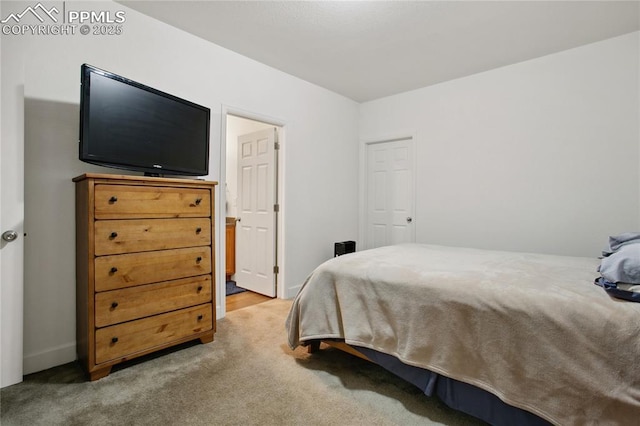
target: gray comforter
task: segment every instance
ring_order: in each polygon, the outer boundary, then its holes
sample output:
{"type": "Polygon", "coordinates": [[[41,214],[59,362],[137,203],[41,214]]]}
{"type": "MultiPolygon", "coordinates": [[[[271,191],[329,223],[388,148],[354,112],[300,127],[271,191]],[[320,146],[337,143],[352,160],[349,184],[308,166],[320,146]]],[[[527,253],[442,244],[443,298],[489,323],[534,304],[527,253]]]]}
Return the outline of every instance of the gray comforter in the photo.
{"type": "Polygon", "coordinates": [[[395,356],[407,364],[421,367],[476,386],[493,393],[509,404],[529,411],[557,425],[614,424],[637,424],[640,418],[640,370],[636,365],[640,356],[640,304],[613,299],[592,282],[597,275],[598,259],[491,251],[414,244],[393,246],[359,252],[331,259],[317,268],[307,279],[293,303],[287,322],[289,345],[294,348],[306,340],[329,338],[343,339],[350,344],[369,348],[395,356]]]}

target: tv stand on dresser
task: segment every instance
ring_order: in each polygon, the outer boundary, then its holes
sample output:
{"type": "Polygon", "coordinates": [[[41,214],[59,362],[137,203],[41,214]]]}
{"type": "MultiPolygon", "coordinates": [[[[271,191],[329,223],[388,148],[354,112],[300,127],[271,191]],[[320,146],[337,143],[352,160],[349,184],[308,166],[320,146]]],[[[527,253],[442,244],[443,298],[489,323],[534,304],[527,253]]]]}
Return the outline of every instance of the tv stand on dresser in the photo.
{"type": "Polygon", "coordinates": [[[78,357],[90,380],[96,380],[109,374],[113,365],[198,338],[203,344],[213,341],[216,326],[214,249],[215,245],[214,192],[216,182],[182,179],[101,174],[84,174],[73,179],[76,185],[76,279],[77,347],[78,357]]]}

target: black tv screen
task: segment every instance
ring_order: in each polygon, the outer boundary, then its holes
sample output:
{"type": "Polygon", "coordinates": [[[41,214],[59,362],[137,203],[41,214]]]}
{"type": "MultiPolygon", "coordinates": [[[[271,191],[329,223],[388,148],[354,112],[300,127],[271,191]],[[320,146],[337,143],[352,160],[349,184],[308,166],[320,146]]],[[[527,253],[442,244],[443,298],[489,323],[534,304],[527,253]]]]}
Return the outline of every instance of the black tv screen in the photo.
{"type": "Polygon", "coordinates": [[[199,176],[208,175],[210,112],[207,108],[84,63],[81,68],[80,133],[79,157],[82,161],[98,165],[142,172],[152,175],[176,175],[199,176]]]}

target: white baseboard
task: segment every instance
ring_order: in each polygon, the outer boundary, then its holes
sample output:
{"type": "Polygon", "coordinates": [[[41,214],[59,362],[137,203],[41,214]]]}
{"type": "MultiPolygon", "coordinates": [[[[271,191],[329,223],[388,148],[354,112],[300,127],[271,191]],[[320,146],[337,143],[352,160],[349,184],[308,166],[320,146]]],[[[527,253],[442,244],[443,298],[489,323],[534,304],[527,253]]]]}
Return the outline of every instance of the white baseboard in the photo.
{"type": "Polygon", "coordinates": [[[295,297],[298,293],[302,287],[302,285],[299,285],[294,287],[288,288],[285,289],[285,294],[283,298],[286,299],[291,299],[295,297]]]}
{"type": "Polygon", "coordinates": [[[76,342],[71,343],[48,349],[39,353],[28,354],[23,357],[23,373],[26,375],[68,363],[77,359],[76,352],[76,342]]]}

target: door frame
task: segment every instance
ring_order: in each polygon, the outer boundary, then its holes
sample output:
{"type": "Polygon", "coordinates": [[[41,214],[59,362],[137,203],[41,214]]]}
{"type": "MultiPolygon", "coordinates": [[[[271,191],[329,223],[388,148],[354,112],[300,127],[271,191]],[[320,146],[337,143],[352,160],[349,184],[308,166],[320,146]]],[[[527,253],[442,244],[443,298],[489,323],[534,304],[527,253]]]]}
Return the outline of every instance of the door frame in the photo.
{"type": "MultiPolygon", "coordinates": [[[[225,210],[226,202],[226,191],[222,190],[227,170],[226,158],[227,152],[227,116],[230,115],[260,122],[280,128],[278,134],[279,150],[276,154],[276,182],[275,195],[279,208],[276,218],[276,231],[273,235],[276,239],[275,256],[279,271],[276,277],[276,298],[284,298],[286,293],[283,283],[285,283],[285,262],[284,251],[285,247],[284,232],[284,223],[286,211],[285,204],[285,170],[286,134],[287,122],[284,120],[226,105],[222,105],[221,117],[220,170],[220,181],[218,187],[218,199],[216,205],[217,229],[222,230],[226,227],[226,214],[225,210]]],[[[217,250],[217,264],[220,265],[216,273],[217,277],[217,305],[220,319],[226,315],[225,279],[226,239],[225,232],[218,231],[219,239],[219,246],[217,250]]]]}
{"type": "Polygon", "coordinates": [[[416,147],[417,135],[416,131],[411,131],[407,130],[394,133],[370,137],[360,138],[359,161],[359,224],[358,235],[362,251],[371,247],[369,240],[368,242],[366,229],[367,213],[366,208],[368,200],[367,196],[369,184],[367,177],[367,168],[368,164],[367,157],[368,147],[375,144],[403,140],[410,140],[413,152],[413,157],[411,161],[412,173],[412,185],[413,189],[410,195],[413,199],[413,215],[414,225],[411,230],[414,242],[416,238],[416,211],[417,207],[416,203],[417,179],[417,149],[416,147]]]}

